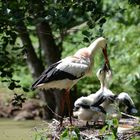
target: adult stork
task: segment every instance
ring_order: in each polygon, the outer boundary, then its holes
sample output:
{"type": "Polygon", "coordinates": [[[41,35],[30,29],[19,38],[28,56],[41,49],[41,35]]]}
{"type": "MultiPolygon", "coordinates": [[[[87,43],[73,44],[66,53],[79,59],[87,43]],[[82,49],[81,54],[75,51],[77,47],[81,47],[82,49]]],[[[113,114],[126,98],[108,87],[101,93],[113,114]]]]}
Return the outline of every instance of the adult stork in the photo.
{"type": "MultiPolygon", "coordinates": [[[[61,105],[61,111],[63,115],[64,108],[64,104],[66,103],[68,108],[70,120],[71,125],[72,123],[71,117],[72,113],[71,109],[69,96],[70,90],[80,79],[86,76],[91,75],[92,71],[93,62],[93,58],[98,49],[102,49],[103,54],[105,59],[105,63],[109,66],[109,62],[107,52],[107,43],[105,38],[101,37],[99,38],[98,38],[88,47],[79,49],[73,56],[69,56],[49,66],[40,76],[35,82],[32,86],[33,89],[37,89],[35,88],[42,89],[48,89],[52,88],[63,89],[66,91],[62,98],[61,105]]],[[[60,125],[62,126],[63,116],[62,114],[62,117],[60,121],[60,125]]]]}

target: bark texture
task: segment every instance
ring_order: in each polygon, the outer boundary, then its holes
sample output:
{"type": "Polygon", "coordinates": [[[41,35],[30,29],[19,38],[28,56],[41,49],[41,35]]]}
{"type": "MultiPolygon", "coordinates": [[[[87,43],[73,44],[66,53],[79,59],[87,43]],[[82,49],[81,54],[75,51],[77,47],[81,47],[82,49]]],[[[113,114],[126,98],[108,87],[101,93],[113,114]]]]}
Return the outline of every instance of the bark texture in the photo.
{"type": "MultiPolygon", "coordinates": [[[[35,79],[40,76],[40,74],[44,71],[44,67],[42,62],[37,56],[35,52],[31,41],[29,37],[29,34],[25,25],[23,22],[20,22],[16,28],[18,32],[24,46],[26,50],[27,56],[27,62],[30,70],[34,78],[35,79]]],[[[55,102],[50,102],[53,101],[54,101],[54,97],[53,94],[52,94],[47,91],[43,90],[44,91],[40,91],[39,93],[41,97],[41,98],[44,102],[45,103],[43,107],[43,118],[46,119],[50,119],[54,116],[53,115],[52,111],[48,108],[46,107],[48,106],[54,110],[55,106],[55,102]],[[46,105],[47,103],[47,106],[46,105]]]]}
{"type": "MultiPolygon", "coordinates": [[[[55,43],[55,41],[53,37],[52,31],[48,22],[44,20],[45,21],[43,21],[36,26],[38,27],[36,27],[39,40],[39,43],[43,54],[43,58],[45,58],[45,61],[47,65],[48,66],[60,60],[61,58],[61,53],[60,49],[61,50],[60,46],[58,47],[55,43]]],[[[62,91],[58,90],[47,90],[45,96],[45,98],[48,98],[49,95],[49,98],[51,93],[51,98],[53,99],[49,102],[52,103],[49,107],[52,111],[55,117],[58,118],[60,118],[57,116],[59,116],[61,111],[60,110],[60,105],[61,95],[62,91]],[[54,103],[55,100],[56,106],[53,105],[54,103]]]]}
{"type": "Polygon", "coordinates": [[[43,20],[45,21],[43,21],[37,25],[37,32],[39,39],[41,47],[42,51],[43,49],[43,54],[45,58],[46,64],[49,65],[50,65],[60,60],[61,56],[61,51],[60,53],[61,48],[57,46],[56,47],[55,41],[52,34],[52,30],[51,30],[50,26],[47,21],[43,20]]]}

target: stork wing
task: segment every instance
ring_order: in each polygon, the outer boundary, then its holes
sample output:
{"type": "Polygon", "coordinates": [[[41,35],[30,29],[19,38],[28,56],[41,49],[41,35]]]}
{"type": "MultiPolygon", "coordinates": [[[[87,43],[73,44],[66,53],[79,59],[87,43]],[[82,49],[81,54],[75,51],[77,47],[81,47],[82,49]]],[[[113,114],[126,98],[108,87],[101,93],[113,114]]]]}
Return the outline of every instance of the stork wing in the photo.
{"type": "Polygon", "coordinates": [[[37,86],[38,85],[42,83],[43,83],[43,82],[46,78],[48,73],[49,74],[52,70],[53,72],[53,70],[57,65],[61,63],[61,61],[59,61],[49,66],[39,77],[33,84],[32,87],[32,89],[35,89],[37,86]]]}
{"type": "Polygon", "coordinates": [[[97,107],[103,103],[106,99],[106,97],[101,93],[96,100],[91,106],[92,108],[92,106],[97,107]]]}
{"type": "Polygon", "coordinates": [[[48,67],[48,69],[44,71],[34,84],[32,86],[33,89],[37,87],[37,85],[44,83],[65,79],[75,80],[81,78],[89,68],[84,62],[84,65],[80,59],[75,60],[71,58],[73,57],[68,57],[70,58],[61,59],[63,60],[59,61],[48,67]]]}

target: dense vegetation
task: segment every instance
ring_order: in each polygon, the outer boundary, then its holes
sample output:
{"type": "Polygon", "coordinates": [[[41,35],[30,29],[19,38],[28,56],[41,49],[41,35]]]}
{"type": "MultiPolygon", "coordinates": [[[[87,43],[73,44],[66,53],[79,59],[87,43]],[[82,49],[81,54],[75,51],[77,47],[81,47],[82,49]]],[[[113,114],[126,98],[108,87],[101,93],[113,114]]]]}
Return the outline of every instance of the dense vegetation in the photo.
{"type": "MultiPolygon", "coordinates": [[[[27,92],[26,94],[30,97],[35,94],[30,89],[33,79],[37,78],[44,69],[44,68],[62,58],[73,53],[79,48],[87,46],[95,39],[100,36],[104,36],[108,41],[108,52],[111,65],[113,72],[113,78],[110,84],[110,89],[115,93],[119,93],[123,91],[128,92],[133,99],[140,111],[140,104],[139,102],[140,96],[140,41],[139,37],[140,31],[140,12],[139,1],[123,1],[119,0],[114,2],[113,0],[91,0],[87,1],[79,0],[49,0],[33,1],[19,0],[7,1],[7,0],[0,3],[0,13],[2,14],[0,18],[0,36],[1,40],[0,47],[0,66],[1,86],[4,85],[12,90],[20,89],[20,92],[27,92]]],[[[93,70],[93,77],[83,79],[77,84],[76,91],[72,91],[78,93],[77,97],[86,94],[97,91],[99,87],[99,83],[95,75],[96,71],[103,63],[101,53],[98,53],[95,57],[95,66],[93,70]]],[[[51,105],[50,100],[51,97],[45,100],[51,105]]]]}

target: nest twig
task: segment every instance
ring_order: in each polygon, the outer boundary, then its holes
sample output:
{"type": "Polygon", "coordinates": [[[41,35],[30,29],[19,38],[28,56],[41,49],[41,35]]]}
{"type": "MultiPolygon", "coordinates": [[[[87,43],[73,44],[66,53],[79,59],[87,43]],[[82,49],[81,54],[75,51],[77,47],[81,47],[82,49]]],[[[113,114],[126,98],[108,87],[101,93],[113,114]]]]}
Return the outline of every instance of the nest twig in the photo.
{"type": "MultiPolygon", "coordinates": [[[[103,134],[101,134],[100,131],[103,126],[100,126],[99,128],[98,123],[96,126],[92,121],[90,127],[86,127],[84,122],[77,120],[79,119],[72,118],[73,122],[73,127],[79,128],[80,134],[81,139],[86,140],[100,140],[104,138],[107,134],[108,135],[112,133],[107,131],[103,134]]],[[[68,118],[64,118],[63,125],[63,127],[60,127],[60,122],[58,120],[54,119],[50,122],[43,122],[44,125],[41,126],[44,128],[45,126],[44,132],[41,134],[44,135],[49,139],[52,140],[59,140],[62,133],[66,128],[71,127],[68,118]]],[[[130,131],[126,131],[125,133],[117,133],[118,137],[118,140],[127,140],[133,137],[140,136],[140,130],[139,130],[134,129],[130,131]]],[[[121,125],[126,123],[128,124],[130,124],[135,127],[134,128],[138,126],[140,127],[139,120],[134,117],[130,116],[132,117],[126,116],[129,118],[121,119],[119,124],[121,125]]],[[[41,130],[38,126],[37,128],[37,132],[41,132],[39,131],[41,130]]]]}

